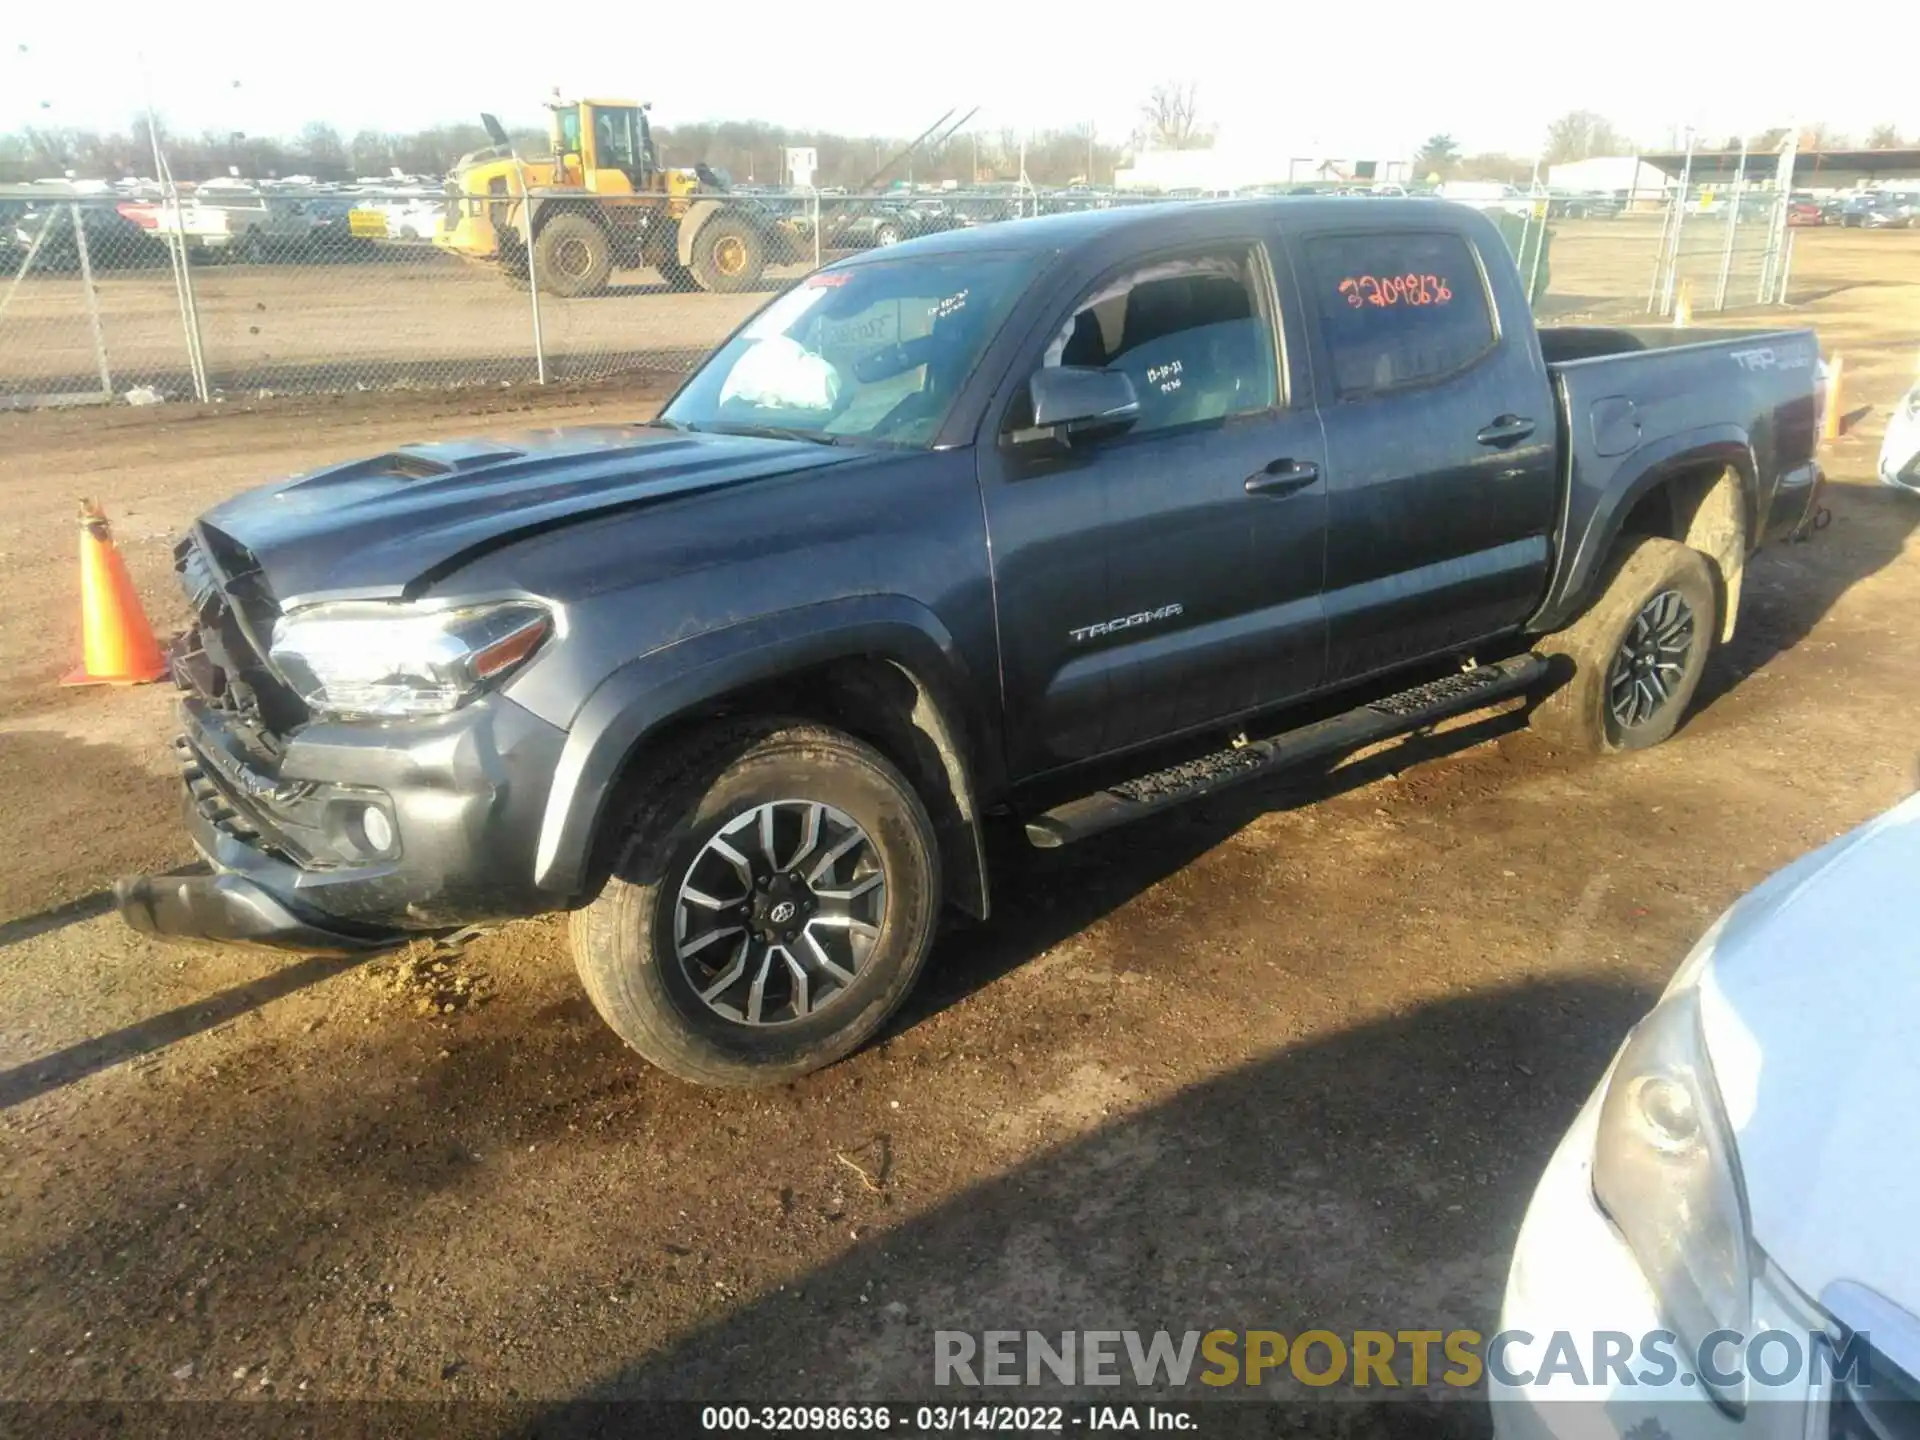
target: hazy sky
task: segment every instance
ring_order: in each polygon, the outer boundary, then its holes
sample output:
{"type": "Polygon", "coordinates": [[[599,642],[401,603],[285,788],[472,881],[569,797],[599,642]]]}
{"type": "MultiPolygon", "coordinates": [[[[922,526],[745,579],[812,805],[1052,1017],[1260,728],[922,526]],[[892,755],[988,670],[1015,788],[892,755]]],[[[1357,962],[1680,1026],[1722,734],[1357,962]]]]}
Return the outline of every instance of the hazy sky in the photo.
{"type": "Polygon", "coordinates": [[[540,123],[540,102],[556,84],[568,93],[651,99],[660,122],[738,117],[861,133],[914,134],[949,106],[982,107],[976,124],[986,130],[1096,124],[1101,135],[1123,137],[1156,80],[1192,79],[1224,142],[1357,157],[1406,153],[1433,131],[1449,131],[1465,149],[1535,150],[1546,121],[1572,108],[1593,108],[1652,147],[1689,122],[1715,143],[1729,133],[1822,120],[1859,138],[1877,122],[1920,136],[1920,91],[1910,83],[1914,22],[1911,0],[1854,0],[1826,63],[1806,59],[1821,11],[1796,8],[1791,21],[1766,22],[1762,7],[1689,0],[1625,0],[1575,5],[1539,0],[1433,4],[1048,3],[1044,0],[962,0],[961,4],[783,3],[562,5],[339,0],[311,6],[187,7],[105,0],[63,6],[4,0],[0,31],[0,131],[30,124],[123,128],[151,92],[171,127],[285,135],[318,118],[349,136],[360,127],[405,130],[494,109],[510,122],[540,123]],[[586,37],[568,30],[571,17],[585,17],[586,37]]]}

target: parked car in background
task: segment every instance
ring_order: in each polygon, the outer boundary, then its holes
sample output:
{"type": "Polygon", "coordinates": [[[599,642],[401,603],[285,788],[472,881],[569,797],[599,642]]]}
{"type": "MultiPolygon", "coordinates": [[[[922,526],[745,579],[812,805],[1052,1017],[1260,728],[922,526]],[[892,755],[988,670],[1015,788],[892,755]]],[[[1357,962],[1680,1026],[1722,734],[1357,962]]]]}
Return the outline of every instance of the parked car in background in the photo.
{"type": "Polygon", "coordinates": [[[857,249],[892,246],[905,240],[963,227],[970,222],[944,200],[886,201],[872,202],[836,228],[830,220],[823,221],[827,242],[836,248],[857,249]]]}
{"type": "Polygon", "coordinates": [[[1912,193],[1881,192],[1864,210],[1861,222],[1863,228],[1909,228],[1920,221],[1920,196],[1912,193]]]}
{"type": "Polygon", "coordinates": [[[1920,384],[1915,384],[1896,405],[1890,417],[1879,456],[1878,475],[1883,483],[1920,493],[1920,384]]]}
{"type": "Polygon", "coordinates": [[[1618,217],[1624,210],[1624,202],[1617,193],[1603,192],[1570,192],[1548,197],[1549,215],[1554,218],[1577,219],[1609,219],[1618,217]]]}
{"type": "Polygon", "coordinates": [[[1842,208],[1840,222],[1843,226],[1853,228],[1906,228],[1912,225],[1920,209],[1920,196],[1897,192],[1875,191],[1859,194],[1849,198],[1842,208]]]}
{"type": "Polygon", "coordinates": [[[177,233],[195,256],[223,258],[253,264],[287,254],[308,244],[315,228],[308,197],[269,194],[249,184],[209,182],[199,187],[192,196],[176,202],[138,204],[128,212],[138,223],[158,234],[177,233]]]}
{"type": "Polygon", "coordinates": [[[1824,212],[1820,204],[1810,199],[1794,199],[1789,201],[1786,216],[1786,223],[1793,227],[1821,226],[1825,220],[1824,212]]]}
{"type": "Polygon", "coordinates": [[[1446,181],[1437,187],[1435,192],[1440,198],[1455,201],[1481,210],[1500,211],[1516,215],[1530,214],[1532,203],[1527,193],[1515,185],[1488,181],[1446,181]]]}
{"type": "Polygon", "coordinates": [[[445,205],[444,194],[424,192],[416,195],[377,195],[357,197],[348,214],[349,233],[361,238],[406,241],[431,241],[445,205]]]}
{"type": "Polygon", "coordinates": [[[1617,1436],[1697,1440],[1758,1436],[1829,1440],[1897,1440],[1914,1435],[1920,1409],[1920,1238],[1912,1203],[1920,1185],[1920,982],[1914,935],[1920,928],[1920,795],[1773,875],[1714,922],[1623,1046],[1550,1160],[1521,1227],[1502,1306],[1501,1332],[1517,1334],[1489,1370],[1489,1395],[1499,1440],[1617,1436]],[[1573,1367],[1550,1365],[1545,1352],[1560,1334],[1573,1367]],[[1610,1338],[1616,1364],[1595,1361],[1610,1338]]]}
{"type": "Polygon", "coordinates": [[[4,230],[18,266],[30,250],[33,254],[33,270],[72,271],[81,268],[79,248],[73,217],[77,209],[87,248],[87,260],[92,267],[106,269],[157,264],[165,259],[164,249],[138,224],[121,212],[121,208],[95,198],[76,202],[32,201],[23,206],[4,230]]]}

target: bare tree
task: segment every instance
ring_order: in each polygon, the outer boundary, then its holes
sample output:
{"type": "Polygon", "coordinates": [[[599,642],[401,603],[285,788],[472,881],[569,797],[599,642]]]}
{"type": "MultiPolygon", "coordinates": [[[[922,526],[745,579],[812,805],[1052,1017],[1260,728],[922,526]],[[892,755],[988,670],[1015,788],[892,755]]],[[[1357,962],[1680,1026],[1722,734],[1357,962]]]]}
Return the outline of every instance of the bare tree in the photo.
{"type": "Polygon", "coordinates": [[[1197,106],[1197,82],[1163,82],[1153,87],[1148,99],[1141,108],[1143,142],[1151,148],[1181,150],[1207,147],[1211,142],[1211,131],[1199,124],[1197,106]]]}
{"type": "Polygon", "coordinates": [[[1797,148],[1804,151],[1815,151],[1847,148],[1851,142],[1847,136],[1836,131],[1824,121],[1817,121],[1801,127],[1798,136],[1797,148]]]}
{"type": "Polygon", "coordinates": [[[352,169],[357,176],[374,176],[385,177],[393,162],[393,138],[383,133],[370,129],[363,129],[354,135],[347,149],[352,169]]]}
{"type": "Polygon", "coordinates": [[[1606,155],[1615,155],[1629,152],[1633,147],[1606,118],[1593,111],[1575,109],[1550,123],[1541,160],[1548,165],[1606,155]]]}
{"type": "Polygon", "coordinates": [[[1868,149],[1893,149],[1900,148],[1902,143],[1900,133],[1894,124],[1879,124],[1870,131],[1867,141],[1868,149]]]}
{"type": "Polygon", "coordinates": [[[348,152],[337,131],[328,123],[316,121],[303,126],[295,145],[295,158],[311,174],[320,179],[344,179],[350,170],[348,152]]]}

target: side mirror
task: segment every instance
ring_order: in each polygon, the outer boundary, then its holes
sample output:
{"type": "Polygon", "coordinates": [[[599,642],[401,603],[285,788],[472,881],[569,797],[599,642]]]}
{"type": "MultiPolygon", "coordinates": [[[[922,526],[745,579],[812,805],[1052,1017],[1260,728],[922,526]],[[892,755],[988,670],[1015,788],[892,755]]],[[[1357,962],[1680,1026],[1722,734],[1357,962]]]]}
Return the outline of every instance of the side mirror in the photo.
{"type": "Polygon", "coordinates": [[[1023,445],[1049,440],[1064,445],[1121,434],[1138,420],[1141,408],[1132,381],[1126,374],[1113,370],[1078,367],[1052,367],[1039,370],[1028,380],[1033,412],[1032,426],[1012,433],[1011,442],[1023,445]]]}

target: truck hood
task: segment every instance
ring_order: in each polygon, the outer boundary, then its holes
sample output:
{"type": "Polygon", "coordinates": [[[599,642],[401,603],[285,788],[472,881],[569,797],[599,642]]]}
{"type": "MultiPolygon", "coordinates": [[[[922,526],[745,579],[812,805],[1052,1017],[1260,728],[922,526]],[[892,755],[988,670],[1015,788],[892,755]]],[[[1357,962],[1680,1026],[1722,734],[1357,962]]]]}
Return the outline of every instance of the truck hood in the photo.
{"type": "Polygon", "coordinates": [[[689,495],[846,462],[855,453],[802,442],[619,425],[546,430],[502,437],[411,445],[369,459],[333,466],[243,494],[206,513],[199,524],[247,551],[283,609],[315,597],[399,598],[418,593],[438,577],[502,543],[612,511],[637,509],[689,495]]]}
{"type": "Polygon", "coordinates": [[[1914,1041],[1920,1018],[1915,875],[1920,873],[1920,795],[1774,876],[1729,912],[1699,977],[1704,1032],[1735,1140],[1749,1201],[1754,1241],[1803,1292],[1836,1309],[1835,1290],[1862,1286],[1920,1317],[1920,1244],[1912,1223],[1913,1196],[1920,1181],[1920,1063],[1914,1041]]]}

